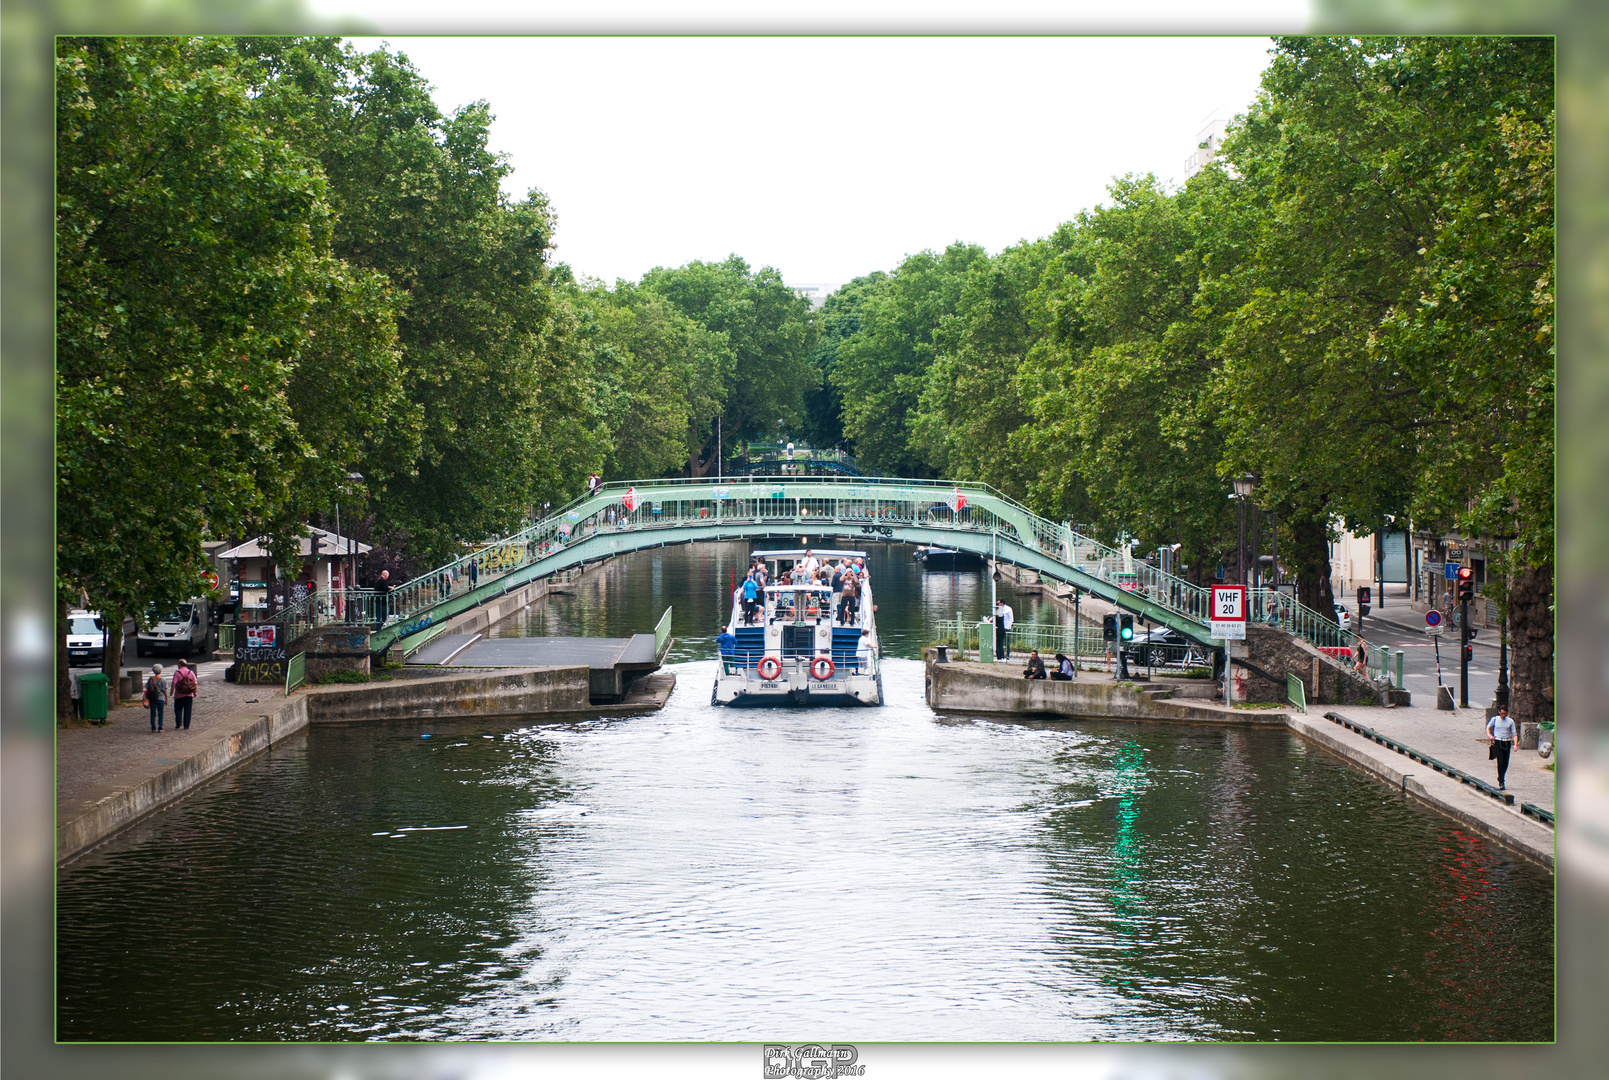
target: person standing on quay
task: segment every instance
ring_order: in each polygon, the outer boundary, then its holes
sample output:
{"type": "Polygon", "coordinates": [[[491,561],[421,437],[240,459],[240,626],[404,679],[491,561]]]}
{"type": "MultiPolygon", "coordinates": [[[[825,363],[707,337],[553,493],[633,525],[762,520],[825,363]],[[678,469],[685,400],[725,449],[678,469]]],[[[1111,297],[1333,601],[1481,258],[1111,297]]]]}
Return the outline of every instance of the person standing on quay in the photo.
{"type": "Polygon", "coordinates": [[[194,671],[187,665],[187,661],[181,657],[174,672],[172,682],[172,693],[174,708],[174,731],[189,730],[193,704],[198,690],[198,680],[194,671]]]}
{"type": "Polygon", "coordinates": [[[162,664],[154,664],[144,690],[144,699],[149,709],[150,721],[150,729],[152,733],[163,733],[165,708],[168,697],[168,690],[162,678],[162,664]]]}
{"type": "Polygon", "coordinates": [[[1506,791],[1505,780],[1512,749],[1517,748],[1518,734],[1517,727],[1509,715],[1505,705],[1487,721],[1486,729],[1491,742],[1491,755],[1497,762],[1498,791],[1506,791]]]}
{"type": "Polygon", "coordinates": [[[997,659],[1010,659],[1009,632],[1014,622],[1014,614],[1010,606],[1002,600],[998,600],[995,608],[996,642],[997,659]]]}

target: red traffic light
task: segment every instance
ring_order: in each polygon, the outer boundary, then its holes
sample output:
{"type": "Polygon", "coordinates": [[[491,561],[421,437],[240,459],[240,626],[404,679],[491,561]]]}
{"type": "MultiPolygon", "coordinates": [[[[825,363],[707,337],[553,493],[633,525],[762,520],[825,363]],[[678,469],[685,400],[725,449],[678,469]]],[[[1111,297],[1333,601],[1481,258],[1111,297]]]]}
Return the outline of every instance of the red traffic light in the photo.
{"type": "Polygon", "coordinates": [[[1456,572],[1457,579],[1461,582],[1472,582],[1474,577],[1474,571],[1472,567],[1464,566],[1458,568],[1456,572]]]}

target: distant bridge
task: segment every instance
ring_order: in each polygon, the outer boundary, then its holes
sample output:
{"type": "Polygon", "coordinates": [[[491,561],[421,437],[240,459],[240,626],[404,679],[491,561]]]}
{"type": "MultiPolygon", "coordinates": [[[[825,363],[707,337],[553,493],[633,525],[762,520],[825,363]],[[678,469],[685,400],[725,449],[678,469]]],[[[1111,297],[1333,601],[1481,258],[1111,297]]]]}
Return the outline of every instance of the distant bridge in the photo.
{"type": "MultiPolygon", "coordinates": [[[[331,621],[385,623],[370,636],[376,653],[400,642],[411,646],[438,631],[448,619],[532,581],[608,557],[672,544],[805,536],[867,541],[872,539],[948,547],[1028,568],[1051,580],[1066,583],[1202,643],[1213,643],[1208,627],[1210,590],[1133,559],[1132,555],[1040,517],[987,485],[899,479],[785,475],[721,480],[677,479],[608,484],[547,518],[394,589],[383,602],[371,589],[316,594],[283,612],[287,640],[294,640],[306,626],[331,621]],[[470,560],[477,561],[478,584],[468,588],[470,560]],[[457,579],[451,589],[442,588],[449,570],[457,579]]],[[[1325,616],[1271,590],[1248,590],[1251,619],[1273,623],[1319,647],[1349,647],[1353,635],[1325,616]]]]}

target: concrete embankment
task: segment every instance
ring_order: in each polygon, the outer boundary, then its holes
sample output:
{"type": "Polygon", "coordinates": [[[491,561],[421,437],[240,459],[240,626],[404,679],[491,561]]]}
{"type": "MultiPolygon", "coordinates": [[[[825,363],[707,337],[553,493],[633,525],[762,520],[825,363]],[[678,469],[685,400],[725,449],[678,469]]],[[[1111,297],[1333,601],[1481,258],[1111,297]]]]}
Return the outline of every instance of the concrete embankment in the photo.
{"type": "Polygon", "coordinates": [[[219,688],[215,700],[198,705],[191,731],[149,732],[144,710],[118,708],[107,727],[59,731],[57,750],[57,861],[64,862],[311,725],[393,720],[512,719],[599,714],[588,702],[588,669],[579,666],[466,672],[435,677],[315,688],[296,692],[289,699],[266,688],[219,688]],[[261,693],[261,699],[229,699],[228,694],[261,693]]]}
{"type": "Polygon", "coordinates": [[[1086,718],[1192,721],[1254,725],[1282,725],[1282,714],[1272,710],[1229,710],[1203,701],[1171,700],[1171,688],[1161,685],[1142,687],[1132,683],[1117,683],[1096,673],[1086,673],[1071,681],[1029,680],[1022,677],[1022,668],[1016,664],[981,664],[973,662],[927,663],[926,700],[934,710],[1019,715],[1055,715],[1086,718]]]}
{"type": "Polygon", "coordinates": [[[484,671],[374,684],[325,686],[309,690],[305,697],[308,722],[315,725],[403,719],[518,718],[557,713],[582,713],[590,711],[588,670],[584,665],[484,671]]]}
{"type": "MultiPolygon", "coordinates": [[[[996,716],[1054,716],[1077,719],[1207,722],[1216,724],[1281,726],[1485,837],[1552,870],[1555,845],[1553,829],[1447,775],[1326,718],[1294,710],[1251,710],[1227,708],[1214,702],[1171,700],[1168,686],[1117,683],[1097,675],[1068,682],[1024,679],[1018,664],[937,663],[930,659],[926,665],[927,701],[934,710],[996,716]]],[[[1437,759],[1472,775],[1485,775],[1485,743],[1474,730],[1447,738],[1427,726],[1438,721],[1432,709],[1351,709],[1346,718],[1371,727],[1393,725],[1392,740],[1412,746],[1415,741],[1430,743],[1437,759]]],[[[1518,796],[1553,812],[1552,776],[1517,759],[1509,775],[1518,796]]]]}

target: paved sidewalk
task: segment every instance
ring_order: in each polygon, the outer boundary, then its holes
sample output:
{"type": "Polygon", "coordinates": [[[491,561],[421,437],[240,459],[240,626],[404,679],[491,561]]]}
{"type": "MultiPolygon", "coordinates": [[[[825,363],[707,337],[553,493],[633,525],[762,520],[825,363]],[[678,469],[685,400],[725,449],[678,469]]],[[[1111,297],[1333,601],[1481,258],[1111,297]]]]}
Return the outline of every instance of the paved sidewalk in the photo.
{"type": "MultiPolygon", "coordinates": [[[[1483,710],[1474,708],[1447,712],[1424,707],[1336,706],[1309,706],[1309,719],[1322,719],[1325,713],[1334,712],[1491,784],[1496,785],[1496,762],[1489,760],[1483,710]]],[[[1527,802],[1553,813],[1556,803],[1555,773],[1546,769],[1555,759],[1542,759],[1536,750],[1516,750],[1512,752],[1505,786],[1518,802],[1527,802]]],[[[1416,774],[1426,768],[1403,758],[1402,770],[1416,774]]]]}
{"type": "MultiPolygon", "coordinates": [[[[131,789],[217,742],[228,739],[271,713],[286,701],[283,688],[270,685],[238,685],[222,680],[223,663],[199,665],[202,676],[189,730],[176,732],[172,728],[172,704],[166,710],[163,734],[150,733],[147,707],[139,704],[111,709],[105,726],[61,729],[56,732],[56,802],[58,822],[69,820],[89,810],[103,798],[131,789]]],[[[164,664],[166,675],[172,668],[164,664]]]]}

